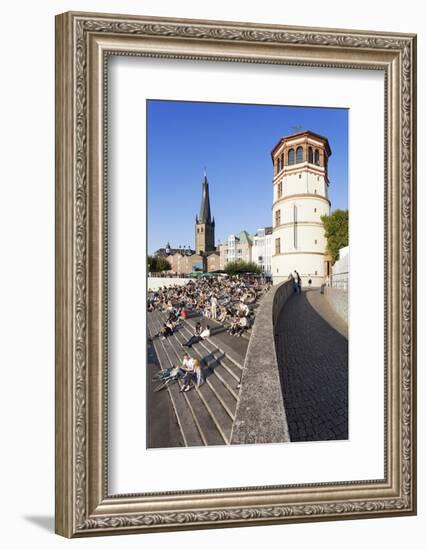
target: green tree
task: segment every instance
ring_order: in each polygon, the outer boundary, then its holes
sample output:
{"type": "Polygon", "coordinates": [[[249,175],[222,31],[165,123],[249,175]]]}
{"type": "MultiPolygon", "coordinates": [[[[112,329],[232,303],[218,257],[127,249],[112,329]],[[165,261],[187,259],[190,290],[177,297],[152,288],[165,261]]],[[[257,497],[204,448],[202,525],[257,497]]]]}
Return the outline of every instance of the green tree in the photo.
{"type": "Polygon", "coordinates": [[[248,272],[253,273],[260,273],[261,271],[259,267],[253,262],[247,262],[240,260],[227,263],[224,269],[225,272],[231,275],[237,274],[248,273],[248,272]]]}
{"type": "Polygon", "coordinates": [[[325,236],[327,240],[327,246],[332,258],[332,265],[337,261],[339,254],[339,250],[343,247],[348,246],[349,242],[348,221],[348,210],[335,209],[329,216],[325,215],[321,217],[325,230],[325,236]]]}
{"type": "Polygon", "coordinates": [[[171,265],[169,261],[165,258],[160,256],[148,256],[147,258],[148,270],[150,272],[158,272],[167,271],[171,269],[171,265]]]}

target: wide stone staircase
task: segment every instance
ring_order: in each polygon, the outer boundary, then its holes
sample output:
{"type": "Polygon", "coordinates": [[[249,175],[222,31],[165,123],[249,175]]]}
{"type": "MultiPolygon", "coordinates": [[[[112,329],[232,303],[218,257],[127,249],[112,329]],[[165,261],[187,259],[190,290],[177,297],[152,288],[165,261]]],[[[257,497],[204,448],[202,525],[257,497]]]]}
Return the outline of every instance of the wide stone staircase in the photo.
{"type": "Polygon", "coordinates": [[[225,344],[220,346],[218,337],[213,336],[196,344],[190,349],[181,346],[194,334],[195,319],[182,320],[172,336],[162,339],[155,337],[166,319],[166,314],[156,311],[148,313],[149,345],[153,346],[161,369],[182,364],[183,353],[188,352],[190,356],[200,359],[205,377],[205,383],[199,388],[194,387],[188,392],[181,392],[182,380],[166,385],[169,395],[183,441],[185,446],[222,445],[229,444],[239,396],[244,359],[225,344]]]}

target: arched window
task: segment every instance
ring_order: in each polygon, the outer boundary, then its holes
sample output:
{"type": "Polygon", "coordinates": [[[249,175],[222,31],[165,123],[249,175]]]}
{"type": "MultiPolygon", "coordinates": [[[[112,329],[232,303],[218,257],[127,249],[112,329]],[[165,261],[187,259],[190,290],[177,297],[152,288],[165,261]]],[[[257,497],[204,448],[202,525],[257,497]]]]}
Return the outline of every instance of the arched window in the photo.
{"type": "Polygon", "coordinates": [[[313,151],[312,147],[309,147],[308,150],[308,162],[312,164],[313,162],[313,151]]]}
{"type": "Polygon", "coordinates": [[[303,161],[303,148],[300,146],[299,146],[296,151],[296,163],[302,163],[303,161]]]}
{"type": "Polygon", "coordinates": [[[278,185],[278,198],[279,200],[282,196],[282,183],[281,181],[278,185]]]}
{"type": "Polygon", "coordinates": [[[281,158],[281,169],[283,169],[285,164],[284,161],[284,153],[282,153],[281,158]]]}
{"type": "Polygon", "coordinates": [[[290,149],[288,153],[288,165],[292,165],[295,164],[295,151],[294,149],[290,149]]]}
{"type": "Polygon", "coordinates": [[[279,173],[280,171],[280,158],[278,158],[276,162],[276,173],[279,173]]]}
{"type": "Polygon", "coordinates": [[[315,151],[315,163],[316,165],[320,165],[320,158],[319,151],[317,148],[315,151]]]}

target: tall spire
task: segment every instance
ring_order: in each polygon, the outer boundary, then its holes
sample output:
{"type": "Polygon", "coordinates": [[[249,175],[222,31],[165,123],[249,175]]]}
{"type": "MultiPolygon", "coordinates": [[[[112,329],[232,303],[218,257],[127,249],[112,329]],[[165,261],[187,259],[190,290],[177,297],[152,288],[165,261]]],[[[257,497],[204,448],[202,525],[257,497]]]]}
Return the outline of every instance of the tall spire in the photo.
{"type": "Polygon", "coordinates": [[[209,190],[209,186],[206,174],[206,169],[205,169],[202,192],[202,198],[199,215],[198,219],[198,223],[211,223],[211,212],[210,207],[209,190]]]}

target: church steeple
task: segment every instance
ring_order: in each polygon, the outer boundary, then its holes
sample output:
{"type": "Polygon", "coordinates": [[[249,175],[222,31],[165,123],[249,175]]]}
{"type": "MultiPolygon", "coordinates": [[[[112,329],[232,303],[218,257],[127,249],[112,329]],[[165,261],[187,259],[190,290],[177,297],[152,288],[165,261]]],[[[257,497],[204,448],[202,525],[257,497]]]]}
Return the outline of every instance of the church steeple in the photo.
{"type": "Polygon", "coordinates": [[[207,179],[206,170],[205,171],[202,186],[202,196],[200,209],[198,217],[196,214],[195,241],[195,247],[196,253],[207,252],[215,250],[214,242],[215,242],[214,234],[215,228],[215,223],[211,216],[210,200],[209,193],[209,184],[207,179]]]}
{"type": "Polygon", "coordinates": [[[199,215],[198,220],[199,223],[211,223],[211,212],[210,207],[209,190],[209,186],[206,174],[205,172],[203,183],[202,192],[202,198],[199,215]]]}

